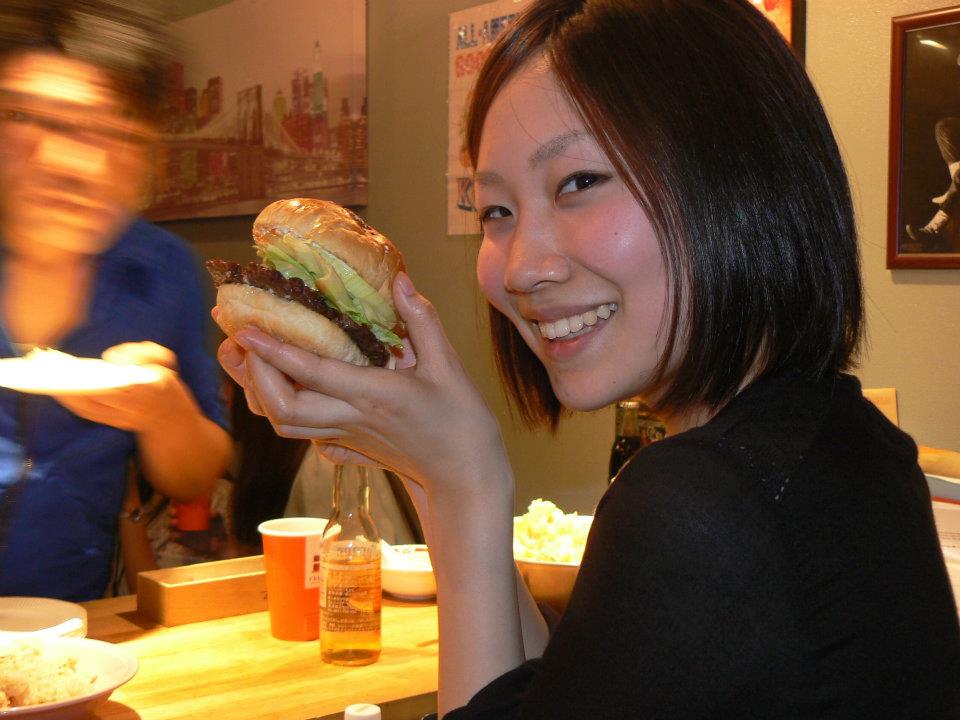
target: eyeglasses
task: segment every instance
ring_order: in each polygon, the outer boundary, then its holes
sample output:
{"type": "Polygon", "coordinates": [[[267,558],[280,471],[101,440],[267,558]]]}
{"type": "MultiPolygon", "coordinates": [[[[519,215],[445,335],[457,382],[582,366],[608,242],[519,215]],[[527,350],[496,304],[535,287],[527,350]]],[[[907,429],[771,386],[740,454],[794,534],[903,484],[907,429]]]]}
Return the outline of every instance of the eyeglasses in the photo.
{"type": "Polygon", "coordinates": [[[8,104],[3,104],[0,100],[0,123],[7,123],[37,128],[45,131],[78,138],[103,146],[146,143],[150,137],[141,124],[130,118],[124,118],[111,122],[96,118],[84,117],[78,113],[70,116],[36,111],[8,104]]]}

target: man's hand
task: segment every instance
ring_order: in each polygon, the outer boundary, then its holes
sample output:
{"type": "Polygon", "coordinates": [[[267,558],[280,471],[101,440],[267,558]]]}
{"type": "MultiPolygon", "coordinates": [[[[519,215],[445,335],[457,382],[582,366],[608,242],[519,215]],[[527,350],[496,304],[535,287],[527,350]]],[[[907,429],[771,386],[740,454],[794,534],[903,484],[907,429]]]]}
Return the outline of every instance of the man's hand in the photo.
{"type": "Polygon", "coordinates": [[[73,413],[88,420],[131,432],[143,432],[194,411],[195,401],[177,374],[177,357],[171,350],[154,342],[144,341],[123,343],[107,349],[103,354],[103,359],[115,364],[131,364],[151,367],[159,373],[159,379],[155,382],[138,384],[81,395],[66,395],[54,396],[56,400],[73,413]]]}
{"type": "Polygon", "coordinates": [[[176,354],[171,350],[152,341],[139,341],[122,343],[108,348],[102,353],[102,357],[105,361],[117,364],[152,365],[158,365],[176,371],[178,367],[176,354]]]}

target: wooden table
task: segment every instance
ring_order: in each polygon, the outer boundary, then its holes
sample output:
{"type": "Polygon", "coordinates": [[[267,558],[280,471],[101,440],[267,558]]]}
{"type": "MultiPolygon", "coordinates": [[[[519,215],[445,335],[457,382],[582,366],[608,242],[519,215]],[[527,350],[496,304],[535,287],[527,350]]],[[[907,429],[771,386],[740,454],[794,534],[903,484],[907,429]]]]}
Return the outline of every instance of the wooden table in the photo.
{"type": "Polygon", "coordinates": [[[270,635],[268,613],[259,612],[171,627],[159,625],[137,612],[135,595],[84,603],[88,613],[88,637],[116,643],[130,651],[139,661],[139,671],[131,681],[115,691],[94,717],[104,720],[301,720],[341,720],[344,708],[352,703],[367,702],[380,705],[384,720],[418,720],[423,714],[436,711],[438,637],[436,605],[432,603],[403,603],[384,598],[382,621],[382,653],[378,662],[364,667],[338,667],[321,662],[318,641],[298,642],[276,640],[270,635]]]}

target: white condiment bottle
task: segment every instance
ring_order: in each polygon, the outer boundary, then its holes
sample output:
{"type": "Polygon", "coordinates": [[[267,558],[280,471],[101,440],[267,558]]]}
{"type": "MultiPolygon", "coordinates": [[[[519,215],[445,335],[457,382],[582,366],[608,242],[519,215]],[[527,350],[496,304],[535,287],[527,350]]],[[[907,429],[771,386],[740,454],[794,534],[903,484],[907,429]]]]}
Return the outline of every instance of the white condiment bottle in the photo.
{"type": "Polygon", "coordinates": [[[381,720],[381,711],[378,705],[363,703],[353,704],[347,707],[344,712],[344,720],[381,720]]]}

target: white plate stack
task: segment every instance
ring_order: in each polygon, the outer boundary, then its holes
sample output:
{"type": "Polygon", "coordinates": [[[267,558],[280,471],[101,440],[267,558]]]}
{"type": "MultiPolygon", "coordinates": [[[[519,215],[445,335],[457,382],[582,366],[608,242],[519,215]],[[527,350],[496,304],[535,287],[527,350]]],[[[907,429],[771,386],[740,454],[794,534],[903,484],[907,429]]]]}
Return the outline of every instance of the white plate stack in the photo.
{"type": "Polygon", "coordinates": [[[85,637],[87,628],[87,614],[85,609],[77,604],[61,600],[47,598],[8,596],[0,598],[0,637],[37,635],[42,636],[85,637]]]}

